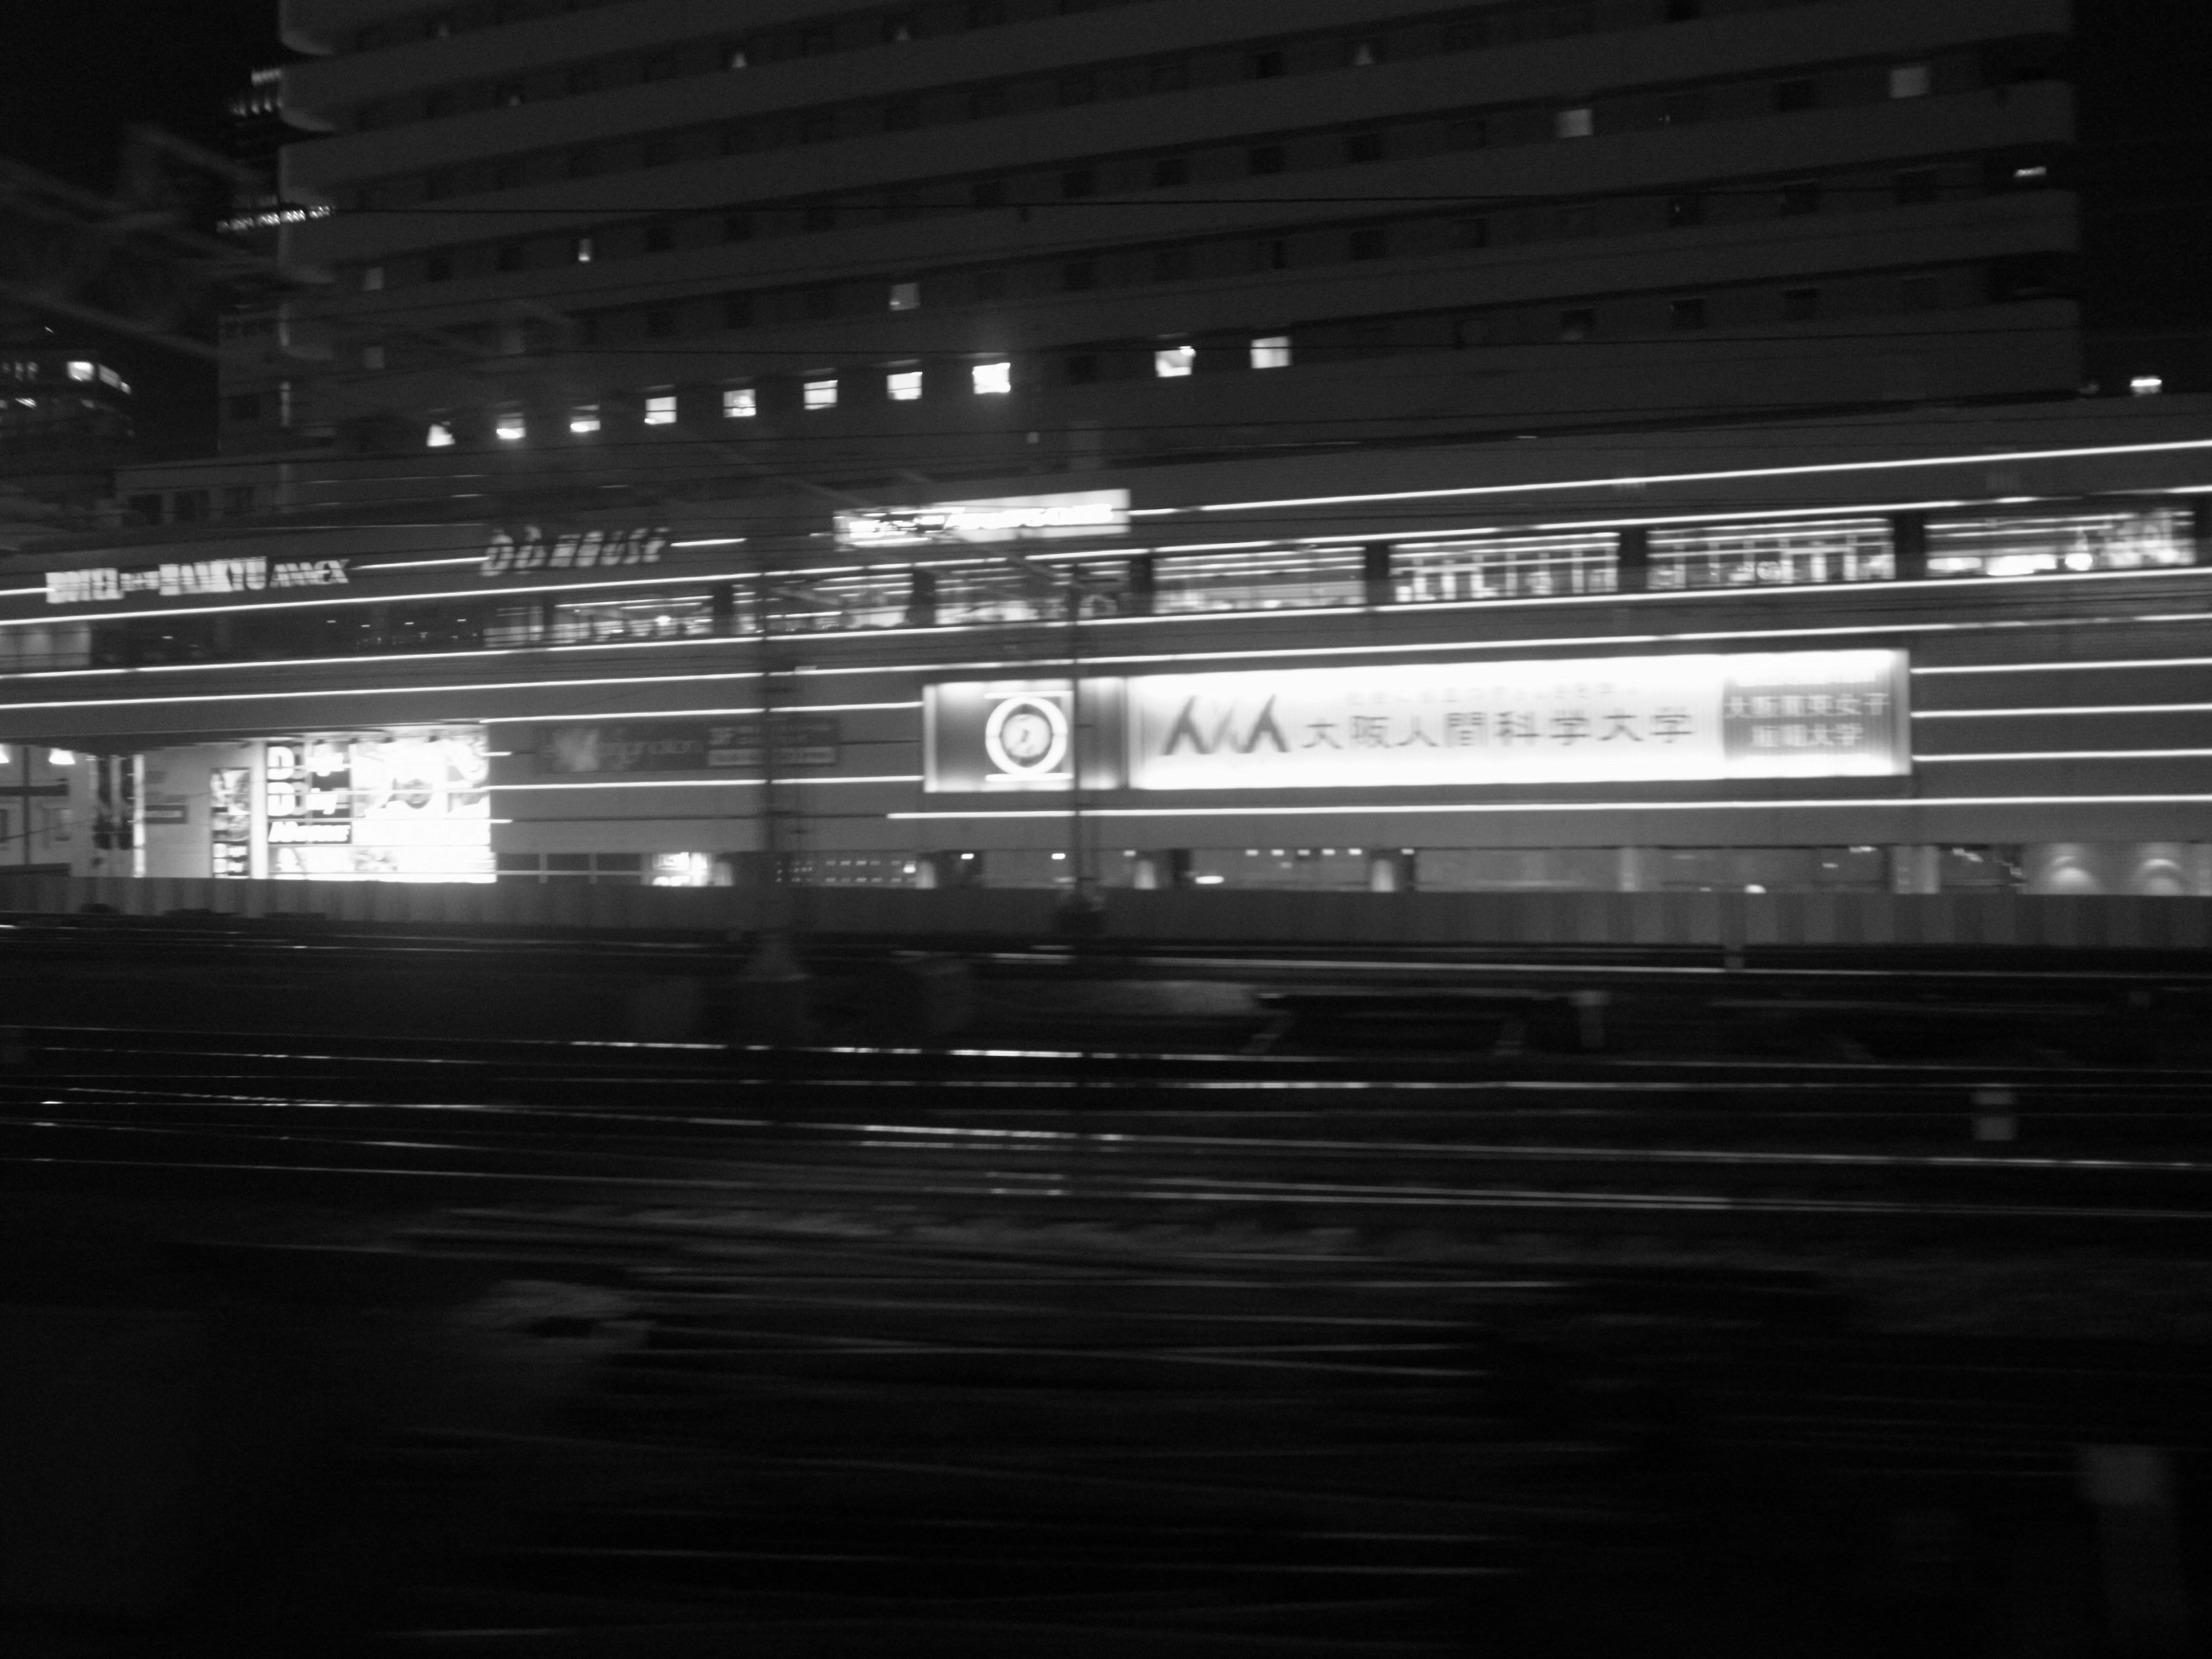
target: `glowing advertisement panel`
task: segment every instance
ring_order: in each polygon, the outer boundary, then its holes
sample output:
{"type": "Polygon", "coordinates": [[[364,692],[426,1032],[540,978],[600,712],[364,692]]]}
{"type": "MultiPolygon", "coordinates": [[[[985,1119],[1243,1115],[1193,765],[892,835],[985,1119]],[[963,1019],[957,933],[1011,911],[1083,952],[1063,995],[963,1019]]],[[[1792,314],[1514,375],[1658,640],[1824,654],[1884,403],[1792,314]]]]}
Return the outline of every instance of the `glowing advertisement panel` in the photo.
{"type": "Polygon", "coordinates": [[[264,801],[268,872],[272,878],[485,883],[494,879],[486,738],[481,728],[424,728],[363,736],[271,740],[264,746],[264,801]]]}
{"type": "Polygon", "coordinates": [[[968,682],[925,689],[926,788],[933,792],[1066,791],[1079,755],[1085,787],[1161,791],[1504,786],[1905,775],[1910,772],[1906,654],[1890,649],[1504,661],[1085,678],[1077,693],[1066,680],[968,682]]]}
{"type": "Polygon", "coordinates": [[[1128,787],[1148,791],[1449,786],[1903,775],[1911,769],[1905,731],[1906,658],[1899,651],[1861,651],[1589,659],[1143,677],[1127,682],[1128,787]]]}

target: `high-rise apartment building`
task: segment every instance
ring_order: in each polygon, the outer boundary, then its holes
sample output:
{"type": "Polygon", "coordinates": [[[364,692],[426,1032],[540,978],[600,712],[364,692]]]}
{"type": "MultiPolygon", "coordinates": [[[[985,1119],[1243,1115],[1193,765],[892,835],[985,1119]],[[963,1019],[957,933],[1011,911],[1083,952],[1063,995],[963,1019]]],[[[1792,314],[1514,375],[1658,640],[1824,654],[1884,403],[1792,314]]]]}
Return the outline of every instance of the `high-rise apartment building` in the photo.
{"type": "Polygon", "coordinates": [[[2211,11],[2148,0],[1507,0],[1420,8],[1404,0],[908,0],[908,3],[287,0],[284,90],[284,252],[313,278],[270,323],[264,387],[233,387],[223,461],[146,476],[161,527],[57,549],[0,609],[0,738],[104,755],[112,870],[128,799],[132,867],[149,875],[679,883],[777,869],[806,882],[915,884],[2212,891],[2212,751],[2201,735],[2212,538],[2206,180],[2188,137],[2211,11]]]}
{"type": "MultiPolygon", "coordinates": [[[[502,451],[501,488],[588,488],[607,476],[726,494],[784,477],[848,486],[1558,431],[2071,393],[2093,377],[2079,307],[2084,170],[2070,6],[2063,0],[1584,0],[1450,6],[1284,0],[920,0],[873,6],[480,1],[434,7],[291,0],[288,38],[318,58],[286,71],[288,114],[328,134],[286,152],[287,193],[334,211],[291,234],[293,256],[327,271],[295,417],[352,454],[417,453],[410,477],[483,471],[483,451],[502,451]]],[[[2148,342],[2130,374],[2161,373],[2148,342]]]]}

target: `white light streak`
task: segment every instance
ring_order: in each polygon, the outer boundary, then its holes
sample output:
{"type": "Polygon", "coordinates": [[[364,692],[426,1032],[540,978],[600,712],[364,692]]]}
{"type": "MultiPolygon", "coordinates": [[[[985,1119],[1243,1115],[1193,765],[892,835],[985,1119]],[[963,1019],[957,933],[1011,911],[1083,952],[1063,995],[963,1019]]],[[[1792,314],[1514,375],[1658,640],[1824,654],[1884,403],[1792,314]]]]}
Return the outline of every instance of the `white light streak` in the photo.
{"type": "MultiPolygon", "coordinates": [[[[2041,795],[1938,798],[1844,798],[1790,800],[1553,802],[1522,800],[1479,803],[1133,808],[1084,807],[1085,817],[1117,818],[1393,815],[1462,815],[1617,812],[1705,811],[1994,806],[2116,805],[2212,805],[2212,794],[2114,794],[2111,795],[2041,795]]],[[[1049,819],[1065,821],[1071,814],[1063,810],[896,812],[885,816],[894,821],[1049,819]]]]}

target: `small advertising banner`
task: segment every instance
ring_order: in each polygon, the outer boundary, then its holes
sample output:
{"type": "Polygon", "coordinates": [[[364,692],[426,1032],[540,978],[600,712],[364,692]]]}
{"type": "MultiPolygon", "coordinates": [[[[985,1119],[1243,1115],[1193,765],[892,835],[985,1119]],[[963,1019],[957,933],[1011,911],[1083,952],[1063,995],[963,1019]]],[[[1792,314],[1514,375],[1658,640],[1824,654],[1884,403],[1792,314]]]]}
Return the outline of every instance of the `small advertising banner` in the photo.
{"type": "MultiPolygon", "coordinates": [[[[540,774],[582,775],[656,772],[757,771],[763,766],[762,723],[757,719],[720,724],[617,724],[544,727],[537,755],[540,774]]],[[[834,716],[790,714],[774,717],[775,766],[798,768],[834,767],[840,758],[840,730],[834,716]]]]}
{"type": "Polygon", "coordinates": [[[1910,770],[1906,655],[1891,649],[1833,652],[1650,656],[1149,676],[1083,683],[1080,740],[1067,682],[996,682],[933,685],[926,695],[927,789],[948,792],[1066,788],[1073,750],[1084,753],[1086,785],[1163,791],[1512,785],[1907,775],[1910,770]]]}

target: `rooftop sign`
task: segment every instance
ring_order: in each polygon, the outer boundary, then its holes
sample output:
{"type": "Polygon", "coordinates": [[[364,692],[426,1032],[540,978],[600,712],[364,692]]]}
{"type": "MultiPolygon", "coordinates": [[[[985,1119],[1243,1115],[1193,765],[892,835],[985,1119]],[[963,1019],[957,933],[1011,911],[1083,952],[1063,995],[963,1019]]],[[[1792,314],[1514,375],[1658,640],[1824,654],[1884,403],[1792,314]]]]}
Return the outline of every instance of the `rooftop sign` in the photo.
{"type": "Polygon", "coordinates": [[[858,509],[836,514],[836,543],[843,548],[906,547],[939,544],[986,544],[1127,534],[1131,497],[1126,489],[939,503],[931,506],[858,509]]]}
{"type": "Polygon", "coordinates": [[[172,598],[252,592],[267,590],[350,584],[347,562],[343,558],[274,561],[258,556],[174,562],[143,567],[57,570],[46,573],[46,599],[51,605],[113,601],[141,593],[172,598]]]}

